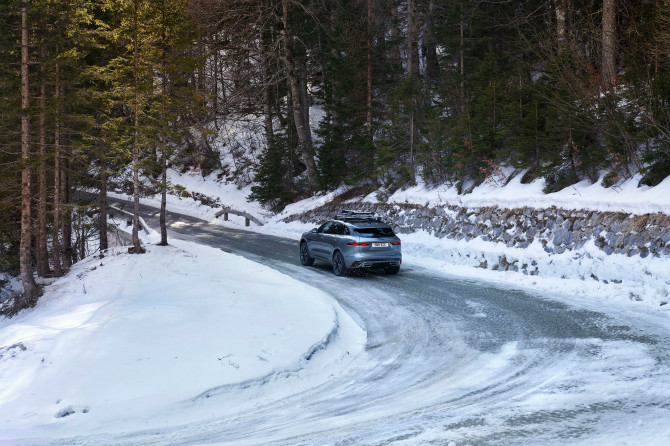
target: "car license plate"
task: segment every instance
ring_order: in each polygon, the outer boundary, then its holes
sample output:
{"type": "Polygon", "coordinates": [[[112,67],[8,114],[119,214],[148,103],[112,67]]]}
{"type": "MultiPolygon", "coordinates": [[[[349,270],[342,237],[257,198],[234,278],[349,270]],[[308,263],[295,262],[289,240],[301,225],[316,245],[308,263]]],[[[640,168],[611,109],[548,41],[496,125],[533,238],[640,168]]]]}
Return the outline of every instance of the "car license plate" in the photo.
{"type": "Polygon", "coordinates": [[[372,242],[372,247],[380,248],[384,247],[388,247],[389,245],[389,243],[385,242],[374,242],[373,244],[372,242]]]}

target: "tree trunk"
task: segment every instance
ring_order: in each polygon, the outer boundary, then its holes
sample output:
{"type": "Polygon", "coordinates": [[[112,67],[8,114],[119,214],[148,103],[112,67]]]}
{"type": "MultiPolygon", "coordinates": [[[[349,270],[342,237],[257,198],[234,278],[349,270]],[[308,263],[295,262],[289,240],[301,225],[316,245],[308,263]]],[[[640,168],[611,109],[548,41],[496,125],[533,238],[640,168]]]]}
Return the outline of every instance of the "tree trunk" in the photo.
{"type": "Polygon", "coordinates": [[[300,103],[302,107],[303,124],[306,130],[307,147],[311,147],[312,156],[314,156],[314,148],[310,123],[310,98],[308,88],[307,70],[306,61],[305,64],[301,64],[298,71],[299,75],[300,98],[300,103]]]}
{"type": "Polygon", "coordinates": [[[134,0],[133,22],[134,26],[133,31],[133,39],[134,87],[134,125],[133,148],[133,178],[134,200],[133,225],[132,233],[133,253],[143,253],[139,237],[139,64],[138,43],[139,37],[138,18],[139,0],[134,0]]]}
{"type": "Polygon", "coordinates": [[[391,0],[390,3],[391,29],[390,29],[392,45],[391,53],[392,55],[392,63],[397,67],[401,67],[402,63],[401,50],[399,42],[401,33],[399,27],[399,16],[398,9],[397,0],[391,0]]]}
{"type": "Polygon", "coordinates": [[[422,31],[422,56],[424,61],[425,71],[425,75],[428,80],[436,80],[438,76],[439,72],[437,53],[433,31],[433,20],[434,2],[433,0],[429,0],[422,31]]]}
{"type": "Polygon", "coordinates": [[[107,163],[104,154],[102,157],[100,170],[101,170],[100,176],[101,180],[100,189],[100,226],[99,230],[100,242],[100,249],[101,253],[108,248],[108,229],[107,206],[107,163]]]}
{"type": "Polygon", "coordinates": [[[318,187],[317,171],[315,159],[315,151],[312,143],[311,132],[309,125],[309,116],[304,116],[304,112],[305,106],[300,102],[301,95],[300,80],[296,68],[291,44],[289,36],[288,23],[288,0],[282,0],[283,22],[283,28],[281,32],[284,48],[284,55],[281,57],[286,69],[291,92],[294,121],[298,138],[298,147],[301,156],[306,166],[308,184],[310,188],[315,189],[318,187]]]}
{"type": "Polygon", "coordinates": [[[556,27],[556,31],[557,45],[559,50],[562,49],[565,44],[566,38],[566,25],[567,9],[566,0],[557,0],[555,2],[556,27]]]}
{"type": "Polygon", "coordinates": [[[410,155],[410,172],[411,180],[414,181],[415,177],[416,171],[414,163],[414,148],[415,132],[414,111],[410,111],[410,139],[409,143],[410,155]]]}
{"type": "Polygon", "coordinates": [[[407,74],[410,76],[414,76],[419,74],[418,34],[418,23],[417,0],[408,0],[407,13],[407,74]]]}
{"type": "MultiPolygon", "coordinates": [[[[335,94],[335,92],[341,85],[340,79],[331,72],[333,71],[329,69],[329,61],[325,57],[322,61],[322,73],[324,73],[324,82],[330,83],[332,87],[323,92],[325,100],[332,104],[332,107],[327,107],[326,111],[328,120],[336,129],[340,126],[340,110],[338,106],[339,104],[335,94]],[[325,97],[326,93],[329,97],[325,97]]],[[[332,8],[330,15],[330,31],[334,36],[337,32],[337,23],[336,8],[332,8]]],[[[338,60],[342,56],[336,45],[332,45],[330,48],[330,53],[332,60],[338,60]]]]}
{"type": "Polygon", "coordinates": [[[45,44],[41,44],[39,49],[40,61],[40,81],[39,114],[38,130],[39,136],[39,156],[38,185],[37,228],[37,244],[36,248],[37,272],[39,276],[44,277],[48,275],[49,271],[49,264],[47,242],[47,177],[46,154],[46,81],[45,66],[47,54],[47,49],[45,44]]]}
{"type": "Polygon", "coordinates": [[[608,88],[614,85],[616,74],[616,0],[603,0],[603,6],[602,29],[602,54],[601,75],[604,88],[608,88]]]}
{"type": "MultiPolygon", "coordinates": [[[[71,153],[68,145],[60,146],[61,160],[60,180],[61,196],[61,227],[62,239],[61,237],[63,266],[65,270],[68,270],[76,260],[76,253],[72,245],[72,218],[73,212],[72,203],[71,180],[71,153]]],[[[62,125],[60,111],[60,104],[64,97],[64,87],[60,79],[59,67],[57,67],[58,101],[57,125],[58,133],[57,137],[60,143],[62,132],[62,125]]]]}
{"type": "MultiPolygon", "coordinates": [[[[206,73],[205,64],[200,64],[197,71],[198,73],[198,78],[199,82],[197,87],[203,95],[207,96],[207,88],[206,73]]],[[[197,39],[197,45],[199,57],[203,60],[207,59],[206,58],[207,52],[207,47],[204,34],[199,36],[201,37],[197,39]]]]}
{"type": "Polygon", "coordinates": [[[212,107],[214,111],[213,116],[215,129],[219,130],[218,116],[219,112],[219,50],[216,44],[215,36],[210,36],[210,42],[214,50],[212,56],[212,73],[211,75],[213,92],[212,95],[212,107]]]}
{"type": "Polygon", "coordinates": [[[465,77],[464,54],[465,50],[464,47],[465,27],[464,16],[462,10],[463,6],[463,2],[461,2],[460,25],[459,55],[460,81],[460,91],[462,108],[461,112],[464,112],[465,108],[465,94],[464,83],[465,77]]]}
{"type": "Polygon", "coordinates": [[[162,164],[161,187],[161,199],[160,216],[159,218],[160,222],[161,240],[159,244],[161,246],[167,246],[168,244],[166,221],[166,205],[167,183],[166,176],[167,178],[167,149],[164,138],[162,136],[162,164]]]}
{"type": "Polygon", "coordinates": [[[31,188],[30,149],[29,143],[30,131],[29,98],[28,47],[29,43],[28,26],[28,0],[23,0],[22,12],[21,63],[21,77],[22,113],[21,117],[22,177],[21,208],[20,255],[20,270],[24,293],[17,304],[17,308],[25,308],[33,306],[37,302],[38,290],[33,274],[33,268],[31,256],[31,188]]]}
{"type": "MultiPolygon", "coordinates": [[[[407,13],[407,74],[412,82],[418,82],[418,78],[420,74],[419,61],[419,26],[417,0],[408,0],[407,13]]],[[[415,181],[416,170],[414,162],[415,154],[415,144],[417,137],[416,108],[421,102],[420,96],[413,94],[409,99],[410,103],[409,130],[410,170],[411,182],[415,181]]]]}
{"type": "MultiPolygon", "coordinates": [[[[168,154],[166,137],[167,133],[166,112],[166,104],[167,90],[166,85],[167,81],[165,56],[165,49],[162,49],[162,56],[161,91],[161,123],[162,133],[160,138],[162,155],[161,170],[161,191],[160,224],[161,240],[159,245],[164,246],[168,245],[166,222],[166,218],[167,170],[167,160],[168,154]]],[[[165,41],[165,36],[162,37],[165,41]]]]}
{"type": "MultiPolygon", "coordinates": [[[[295,154],[293,149],[294,145],[293,137],[294,133],[290,131],[287,131],[287,170],[286,185],[292,188],[294,185],[295,181],[294,175],[296,171],[295,166],[295,154]]],[[[286,118],[287,126],[290,126],[293,122],[295,115],[293,111],[293,103],[290,85],[287,85],[288,89],[287,111],[286,109],[287,116],[286,118]]],[[[277,108],[277,113],[281,113],[281,109],[277,108]]],[[[293,124],[294,128],[295,124],[293,124]]]]}
{"type": "Polygon", "coordinates": [[[373,140],[373,79],[372,56],[373,34],[374,36],[373,23],[373,15],[372,0],[367,0],[367,36],[366,61],[367,67],[366,74],[367,78],[366,105],[366,127],[368,140],[371,144],[373,140]]]}
{"type": "Polygon", "coordinates": [[[82,259],[87,256],[87,237],[86,230],[84,222],[84,212],[78,212],[78,224],[80,233],[78,237],[79,244],[79,248],[78,250],[79,254],[79,258],[82,259]]]}
{"type": "Polygon", "coordinates": [[[76,260],[76,254],[72,244],[72,216],[73,212],[72,208],[71,185],[71,176],[70,172],[71,162],[69,158],[70,155],[67,146],[65,146],[65,157],[61,172],[62,202],[64,204],[62,222],[63,267],[68,270],[76,260]]]}
{"type": "MultiPolygon", "coordinates": [[[[268,26],[262,26],[259,32],[260,53],[261,79],[263,91],[263,103],[264,125],[265,136],[268,146],[273,138],[273,119],[272,108],[273,100],[270,82],[270,70],[269,63],[271,51],[270,47],[271,41],[271,36],[269,32],[268,26]]],[[[264,23],[261,10],[260,22],[264,23]]]]}
{"type": "Polygon", "coordinates": [[[60,142],[60,66],[56,62],[55,69],[55,100],[56,104],[55,119],[54,142],[54,203],[53,208],[54,218],[53,227],[52,256],[54,268],[54,277],[61,277],[63,274],[61,260],[61,247],[59,233],[61,222],[61,165],[60,142]]]}

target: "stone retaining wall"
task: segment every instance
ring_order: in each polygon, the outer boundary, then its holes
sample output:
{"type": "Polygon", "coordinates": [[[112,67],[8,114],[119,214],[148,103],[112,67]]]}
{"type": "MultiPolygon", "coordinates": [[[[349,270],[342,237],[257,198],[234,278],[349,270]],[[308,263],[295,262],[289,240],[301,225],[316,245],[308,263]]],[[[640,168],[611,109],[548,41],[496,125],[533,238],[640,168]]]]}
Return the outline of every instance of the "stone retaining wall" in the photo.
{"type": "MultiPolygon", "coordinates": [[[[411,204],[395,204],[347,203],[346,208],[375,212],[391,225],[401,234],[424,230],[440,238],[468,241],[480,237],[484,241],[503,243],[508,247],[525,248],[535,241],[540,242],[547,254],[561,254],[567,251],[577,251],[591,240],[605,255],[620,254],[644,258],[649,256],[670,258],[670,216],[661,213],[636,215],[622,213],[579,210],[565,210],[553,207],[548,209],[536,209],[528,207],[513,209],[494,207],[466,208],[451,205],[435,208],[411,204]]],[[[320,222],[333,217],[342,206],[328,204],[302,214],[289,217],[284,221],[320,222]]]]}

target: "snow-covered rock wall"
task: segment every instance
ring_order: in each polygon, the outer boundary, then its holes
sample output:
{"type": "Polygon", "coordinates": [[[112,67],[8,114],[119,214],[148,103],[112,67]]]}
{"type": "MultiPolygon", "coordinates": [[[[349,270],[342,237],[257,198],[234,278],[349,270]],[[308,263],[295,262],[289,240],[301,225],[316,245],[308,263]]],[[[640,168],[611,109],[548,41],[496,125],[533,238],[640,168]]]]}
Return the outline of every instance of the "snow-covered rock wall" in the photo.
{"type": "MultiPolygon", "coordinates": [[[[665,256],[670,257],[670,216],[661,213],[640,215],[580,210],[564,210],[559,208],[537,209],[527,207],[519,209],[505,209],[495,206],[469,209],[453,206],[434,208],[411,204],[379,204],[361,203],[356,209],[372,211],[383,217],[402,234],[423,230],[441,238],[445,237],[457,240],[471,240],[479,237],[482,241],[504,243],[507,247],[526,248],[535,241],[541,242],[544,252],[560,254],[566,251],[578,251],[591,241],[606,254],[624,254],[630,257],[665,256]]],[[[329,204],[300,215],[289,217],[288,221],[297,219],[304,222],[317,222],[332,217],[341,206],[329,204]]]]}

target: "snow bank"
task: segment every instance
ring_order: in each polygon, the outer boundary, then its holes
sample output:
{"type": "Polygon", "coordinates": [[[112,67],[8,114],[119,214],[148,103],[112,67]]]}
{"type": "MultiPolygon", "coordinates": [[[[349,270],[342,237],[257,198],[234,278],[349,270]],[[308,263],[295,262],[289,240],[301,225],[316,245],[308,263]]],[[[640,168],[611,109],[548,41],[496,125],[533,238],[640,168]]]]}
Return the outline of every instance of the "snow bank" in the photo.
{"type": "MultiPolygon", "coordinates": [[[[474,188],[471,193],[459,195],[455,185],[442,185],[435,187],[430,187],[420,181],[416,186],[403,190],[399,190],[387,196],[376,192],[365,197],[365,201],[376,203],[381,196],[386,203],[412,203],[431,206],[437,206],[448,204],[470,207],[498,206],[512,209],[521,207],[548,208],[553,206],[567,210],[576,209],[619,212],[634,214],[640,214],[660,212],[670,215],[670,177],[655,187],[638,186],[641,176],[637,175],[619,185],[608,188],[602,186],[602,177],[595,183],[584,181],[556,192],[548,194],[542,192],[545,186],[545,179],[538,179],[529,184],[521,184],[522,172],[512,178],[507,184],[484,183],[474,188]]],[[[505,175],[511,175],[509,168],[505,175]]]]}
{"type": "Polygon", "coordinates": [[[606,255],[590,241],[580,251],[579,255],[569,251],[559,254],[548,254],[538,241],[524,249],[509,247],[501,243],[484,242],[480,239],[469,240],[439,239],[424,231],[418,231],[412,234],[402,234],[404,266],[415,265],[436,270],[449,275],[464,276],[504,285],[581,300],[620,305],[634,304],[655,311],[670,312],[670,290],[667,284],[670,261],[666,258],[647,257],[643,259],[619,254],[606,255]],[[520,267],[518,271],[495,271],[483,268],[482,264],[496,264],[501,258],[520,267]],[[528,270],[541,271],[540,276],[522,272],[526,265],[528,270]]]}
{"type": "Polygon", "coordinates": [[[267,267],[219,250],[173,239],[173,246],[161,247],[146,244],[147,254],[129,255],[123,249],[109,250],[104,258],[92,257],[76,264],[68,274],[49,287],[36,308],[0,323],[0,442],[46,436],[53,438],[85,433],[119,431],[131,425],[141,428],[165,422],[167,413],[177,413],[177,423],[189,417],[209,416],[228,407],[228,397],[198,412],[198,400],[217,395],[218,390],[239,384],[262,383],[300,372],[312,354],[332,341],[342,327],[340,313],[331,297],[267,267]]]}

